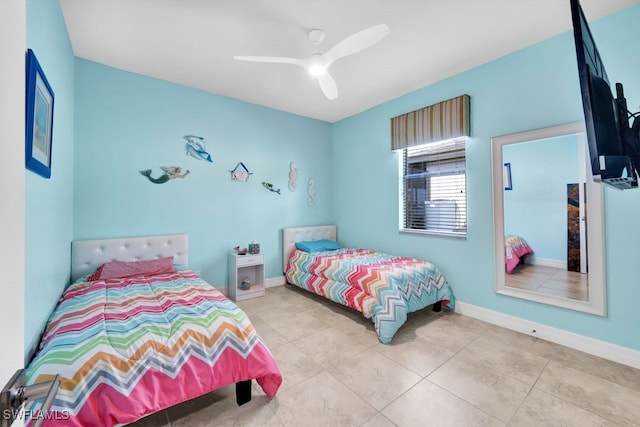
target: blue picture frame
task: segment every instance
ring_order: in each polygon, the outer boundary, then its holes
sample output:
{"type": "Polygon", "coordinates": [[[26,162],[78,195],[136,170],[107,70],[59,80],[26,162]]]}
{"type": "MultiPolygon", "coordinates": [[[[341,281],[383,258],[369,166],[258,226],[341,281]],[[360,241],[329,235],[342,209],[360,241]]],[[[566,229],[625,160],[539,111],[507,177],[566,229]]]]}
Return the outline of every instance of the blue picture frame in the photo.
{"type": "Polygon", "coordinates": [[[51,178],[51,171],[54,101],[54,93],[33,51],[28,48],[26,58],[26,127],[25,164],[26,168],[47,179],[51,178]]]}
{"type": "Polygon", "coordinates": [[[505,190],[513,190],[511,174],[511,163],[504,163],[503,179],[504,187],[505,190]]]}

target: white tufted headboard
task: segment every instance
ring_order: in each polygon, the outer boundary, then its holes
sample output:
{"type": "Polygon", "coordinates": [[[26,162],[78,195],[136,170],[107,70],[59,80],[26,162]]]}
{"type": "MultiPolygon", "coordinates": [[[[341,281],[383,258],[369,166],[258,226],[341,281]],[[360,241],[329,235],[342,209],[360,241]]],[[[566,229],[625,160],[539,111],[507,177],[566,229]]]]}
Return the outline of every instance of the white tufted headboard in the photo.
{"type": "Polygon", "coordinates": [[[306,227],[284,228],[283,231],[283,273],[286,269],[286,265],[288,261],[290,254],[294,250],[296,242],[307,241],[312,241],[324,239],[337,241],[337,229],[336,225],[326,225],[322,226],[310,226],[306,227]]]}
{"type": "Polygon", "coordinates": [[[188,265],[188,234],[175,234],[170,235],[88,240],[78,240],[72,242],[71,266],[71,283],[86,274],[91,274],[103,263],[115,260],[122,261],[128,261],[147,260],[173,256],[175,264],[188,265]]]}

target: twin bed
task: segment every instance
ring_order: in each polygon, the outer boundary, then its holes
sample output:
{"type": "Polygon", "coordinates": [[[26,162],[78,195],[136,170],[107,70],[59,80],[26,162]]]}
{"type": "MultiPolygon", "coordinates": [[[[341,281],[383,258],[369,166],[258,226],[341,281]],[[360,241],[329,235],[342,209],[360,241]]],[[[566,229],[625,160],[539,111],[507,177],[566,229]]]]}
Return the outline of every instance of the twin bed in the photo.
{"type": "Polygon", "coordinates": [[[361,312],[367,318],[372,319],[379,339],[383,344],[389,344],[397,331],[406,322],[408,313],[416,311],[432,305],[435,311],[439,311],[442,304],[451,309],[454,309],[454,298],[452,290],[440,270],[429,262],[412,258],[392,255],[362,248],[344,248],[338,243],[336,225],[327,226],[284,228],[283,233],[283,264],[286,282],[361,312]]]}
{"type": "Polygon", "coordinates": [[[195,273],[186,269],[188,240],[186,234],[142,238],[77,241],[72,243],[72,284],[65,290],[48,322],[38,351],[27,369],[27,384],[49,381],[57,373],[63,378],[51,410],[58,414],[50,424],[70,426],[110,426],[131,423],[147,415],[230,384],[236,384],[236,397],[239,405],[251,400],[251,380],[255,380],[269,397],[274,397],[283,379],[275,361],[245,313],[195,273]]]}

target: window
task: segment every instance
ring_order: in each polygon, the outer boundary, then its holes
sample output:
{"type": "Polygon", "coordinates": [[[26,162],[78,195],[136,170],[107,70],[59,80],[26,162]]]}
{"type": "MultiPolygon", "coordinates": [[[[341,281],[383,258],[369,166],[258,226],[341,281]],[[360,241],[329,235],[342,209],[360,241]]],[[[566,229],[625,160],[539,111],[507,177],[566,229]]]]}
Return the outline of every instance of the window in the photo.
{"type": "Polygon", "coordinates": [[[466,137],[461,137],[443,141],[433,142],[402,149],[400,165],[401,185],[401,231],[461,236],[465,236],[467,227],[466,214],[466,170],[465,151],[466,137]]]}
{"type": "Polygon", "coordinates": [[[400,231],[408,232],[465,237],[467,230],[466,160],[465,147],[467,139],[470,134],[470,95],[463,95],[391,118],[391,149],[395,151],[400,150],[400,231]]]}

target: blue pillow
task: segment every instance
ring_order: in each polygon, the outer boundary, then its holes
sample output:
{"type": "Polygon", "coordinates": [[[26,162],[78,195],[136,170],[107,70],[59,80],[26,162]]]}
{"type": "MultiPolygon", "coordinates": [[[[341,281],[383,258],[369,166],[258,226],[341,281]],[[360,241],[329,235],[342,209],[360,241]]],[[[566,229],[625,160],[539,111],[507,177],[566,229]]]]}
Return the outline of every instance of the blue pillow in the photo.
{"type": "Polygon", "coordinates": [[[340,249],[341,245],[337,242],[332,240],[324,239],[323,240],[311,241],[296,242],[295,245],[297,249],[307,252],[313,252],[326,251],[340,249]]]}

